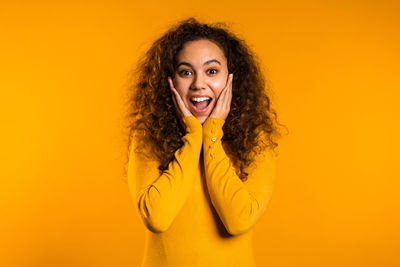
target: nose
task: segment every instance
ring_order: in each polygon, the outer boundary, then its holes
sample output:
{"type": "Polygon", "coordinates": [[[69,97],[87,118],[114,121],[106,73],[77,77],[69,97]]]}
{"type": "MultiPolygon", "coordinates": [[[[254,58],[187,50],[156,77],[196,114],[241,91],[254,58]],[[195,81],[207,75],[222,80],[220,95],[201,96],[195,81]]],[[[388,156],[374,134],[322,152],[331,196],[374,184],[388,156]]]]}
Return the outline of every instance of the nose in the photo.
{"type": "Polygon", "coordinates": [[[204,77],[201,73],[197,73],[194,75],[194,79],[191,85],[191,89],[194,90],[198,90],[207,88],[206,87],[206,77],[204,77]]]}

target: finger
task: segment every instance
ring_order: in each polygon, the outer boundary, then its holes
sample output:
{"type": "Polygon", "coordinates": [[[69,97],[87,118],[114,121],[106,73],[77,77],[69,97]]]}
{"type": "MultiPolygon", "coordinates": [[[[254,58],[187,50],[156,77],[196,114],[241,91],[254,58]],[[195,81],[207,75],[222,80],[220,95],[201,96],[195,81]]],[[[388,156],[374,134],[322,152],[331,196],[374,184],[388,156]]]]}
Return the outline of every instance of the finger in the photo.
{"type": "Polygon", "coordinates": [[[225,109],[228,110],[229,108],[229,103],[230,105],[229,101],[230,93],[230,88],[228,87],[225,98],[224,105],[225,109]]]}
{"type": "Polygon", "coordinates": [[[233,84],[233,74],[231,74],[229,88],[229,92],[227,93],[228,95],[227,104],[227,108],[231,109],[230,108],[232,97],[232,93],[233,87],[232,82],[233,84]]]}
{"type": "Polygon", "coordinates": [[[225,92],[226,94],[229,90],[232,84],[233,74],[229,74],[228,79],[226,86],[224,90],[225,90],[225,92]]]}
{"type": "Polygon", "coordinates": [[[227,83],[225,87],[225,89],[224,87],[222,94],[224,98],[227,93],[229,89],[229,87],[231,83],[231,73],[228,77],[227,83]]]}
{"type": "Polygon", "coordinates": [[[218,110],[224,107],[224,97],[226,93],[226,88],[222,90],[217,100],[217,102],[215,108],[218,110]]]}
{"type": "Polygon", "coordinates": [[[168,77],[168,81],[171,89],[175,88],[174,87],[171,77],[168,77]]]}
{"type": "Polygon", "coordinates": [[[180,107],[177,102],[177,98],[179,95],[175,89],[173,85],[172,79],[169,77],[168,76],[168,80],[170,87],[171,90],[173,95],[172,96],[173,101],[179,116],[183,115],[182,114],[181,108],[180,107]]]}
{"type": "Polygon", "coordinates": [[[192,115],[188,108],[184,102],[181,96],[178,92],[173,86],[172,80],[171,78],[170,83],[171,89],[175,95],[175,100],[177,104],[179,110],[182,117],[189,116],[191,116],[192,115]]]}
{"type": "Polygon", "coordinates": [[[231,105],[232,95],[231,91],[233,90],[229,89],[229,92],[227,96],[226,105],[226,109],[229,110],[231,105]]]}
{"type": "Polygon", "coordinates": [[[175,89],[171,78],[169,77],[168,76],[168,80],[170,87],[170,88],[173,93],[174,96],[175,94],[174,101],[176,105],[176,103],[177,93],[175,89]]]}
{"type": "Polygon", "coordinates": [[[177,101],[176,103],[176,98],[173,92],[172,97],[172,99],[174,104],[176,108],[178,108],[177,101]]]}
{"type": "Polygon", "coordinates": [[[231,79],[230,75],[228,75],[228,79],[226,84],[225,86],[221,92],[219,97],[218,99],[219,101],[221,97],[222,99],[226,93],[228,88],[229,88],[230,79],[231,79]]]}
{"type": "Polygon", "coordinates": [[[175,102],[175,104],[183,102],[179,94],[176,90],[173,84],[173,82],[171,78],[172,77],[168,77],[168,79],[171,91],[172,91],[175,96],[174,100],[175,102]]]}
{"type": "Polygon", "coordinates": [[[229,95],[230,90],[231,86],[232,79],[232,75],[231,73],[228,77],[227,85],[226,86],[222,94],[221,103],[224,108],[226,108],[228,105],[229,95]]]}
{"type": "Polygon", "coordinates": [[[168,81],[169,83],[170,89],[172,92],[173,93],[173,97],[172,97],[175,104],[176,104],[176,94],[175,89],[173,85],[172,81],[170,77],[168,77],[168,81]]]}
{"type": "Polygon", "coordinates": [[[176,90],[174,87],[173,89],[172,89],[176,97],[176,100],[177,102],[181,108],[184,107],[184,103],[180,95],[176,90]]]}
{"type": "Polygon", "coordinates": [[[176,100],[179,102],[183,101],[182,100],[179,94],[176,90],[173,84],[173,82],[171,78],[169,76],[168,78],[169,82],[171,90],[172,90],[176,97],[176,100]]]}
{"type": "Polygon", "coordinates": [[[176,112],[179,118],[181,118],[183,115],[181,110],[179,106],[176,101],[175,96],[172,96],[176,112]]]}
{"type": "Polygon", "coordinates": [[[226,83],[226,87],[227,89],[230,85],[231,86],[233,78],[233,74],[229,74],[228,76],[227,85],[226,83]]]}

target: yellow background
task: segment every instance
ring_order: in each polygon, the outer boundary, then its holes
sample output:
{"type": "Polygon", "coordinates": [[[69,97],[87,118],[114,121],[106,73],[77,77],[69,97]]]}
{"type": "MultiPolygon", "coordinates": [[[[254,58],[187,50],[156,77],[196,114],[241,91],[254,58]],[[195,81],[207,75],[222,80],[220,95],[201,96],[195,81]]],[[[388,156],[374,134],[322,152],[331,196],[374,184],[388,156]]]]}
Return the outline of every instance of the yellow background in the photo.
{"type": "Polygon", "coordinates": [[[1,167],[0,172],[0,266],[58,266],[138,266],[142,256],[145,229],[130,198],[123,174],[125,136],[122,125],[125,84],[130,70],[139,54],[170,25],[188,16],[195,16],[205,22],[224,21],[231,24],[231,29],[245,39],[262,60],[264,70],[274,92],[273,99],[282,121],[291,132],[281,141],[277,183],[270,205],[255,228],[256,256],[259,266],[400,266],[399,129],[399,84],[400,10],[398,1],[142,1],[45,1],[1,1],[0,8],[1,167]]]}

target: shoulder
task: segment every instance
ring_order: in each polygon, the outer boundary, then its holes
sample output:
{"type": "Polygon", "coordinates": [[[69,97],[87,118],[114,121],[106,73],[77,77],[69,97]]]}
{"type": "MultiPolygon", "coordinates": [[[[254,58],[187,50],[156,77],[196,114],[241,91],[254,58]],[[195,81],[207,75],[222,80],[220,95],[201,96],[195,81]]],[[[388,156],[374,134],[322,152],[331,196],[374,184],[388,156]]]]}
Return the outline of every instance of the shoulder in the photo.
{"type": "Polygon", "coordinates": [[[152,153],[152,145],[151,143],[146,141],[143,137],[136,136],[132,136],[130,143],[129,154],[129,158],[132,160],[136,159],[137,160],[156,161],[156,159],[154,155],[154,153],[152,153]]]}
{"type": "Polygon", "coordinates": [[[257,146],[253,151],[253,159],[251,165],[250,163],[250,168],[274,168],[277,163],[278,157],[278,153],[271,148],[268,136],[268,134],[264,132],[260,132],[262,133],[258,134],[257,141],[257,146]]]}

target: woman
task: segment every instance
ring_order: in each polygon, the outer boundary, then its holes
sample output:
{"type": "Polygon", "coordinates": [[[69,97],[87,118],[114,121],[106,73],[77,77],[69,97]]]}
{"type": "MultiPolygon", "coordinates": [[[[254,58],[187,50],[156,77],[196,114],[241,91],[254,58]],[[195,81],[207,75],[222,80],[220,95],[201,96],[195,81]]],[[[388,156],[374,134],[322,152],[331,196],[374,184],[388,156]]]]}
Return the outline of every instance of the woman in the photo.
{"type": "Polygon", "coordinates": [[[171,29],[155,42],[139,62],[131,92],[130,103],[132,123],[130,129],[131,142],[128,169],[128,180],[130,192],[138,212],[146,227],[146,246],[142,266],[255,266],[252,243],[253,227],[265,210],[271,197],[276,171],[276,157],[273,151],[277,144],[273,139],[280,136],[277,126],[276,114],[270,106],[270,100],[265,90],[264,80],[255,59],[244,42],[231,33],[220,24],[214,25],[202,24],[190,17],[171,29]]]}

